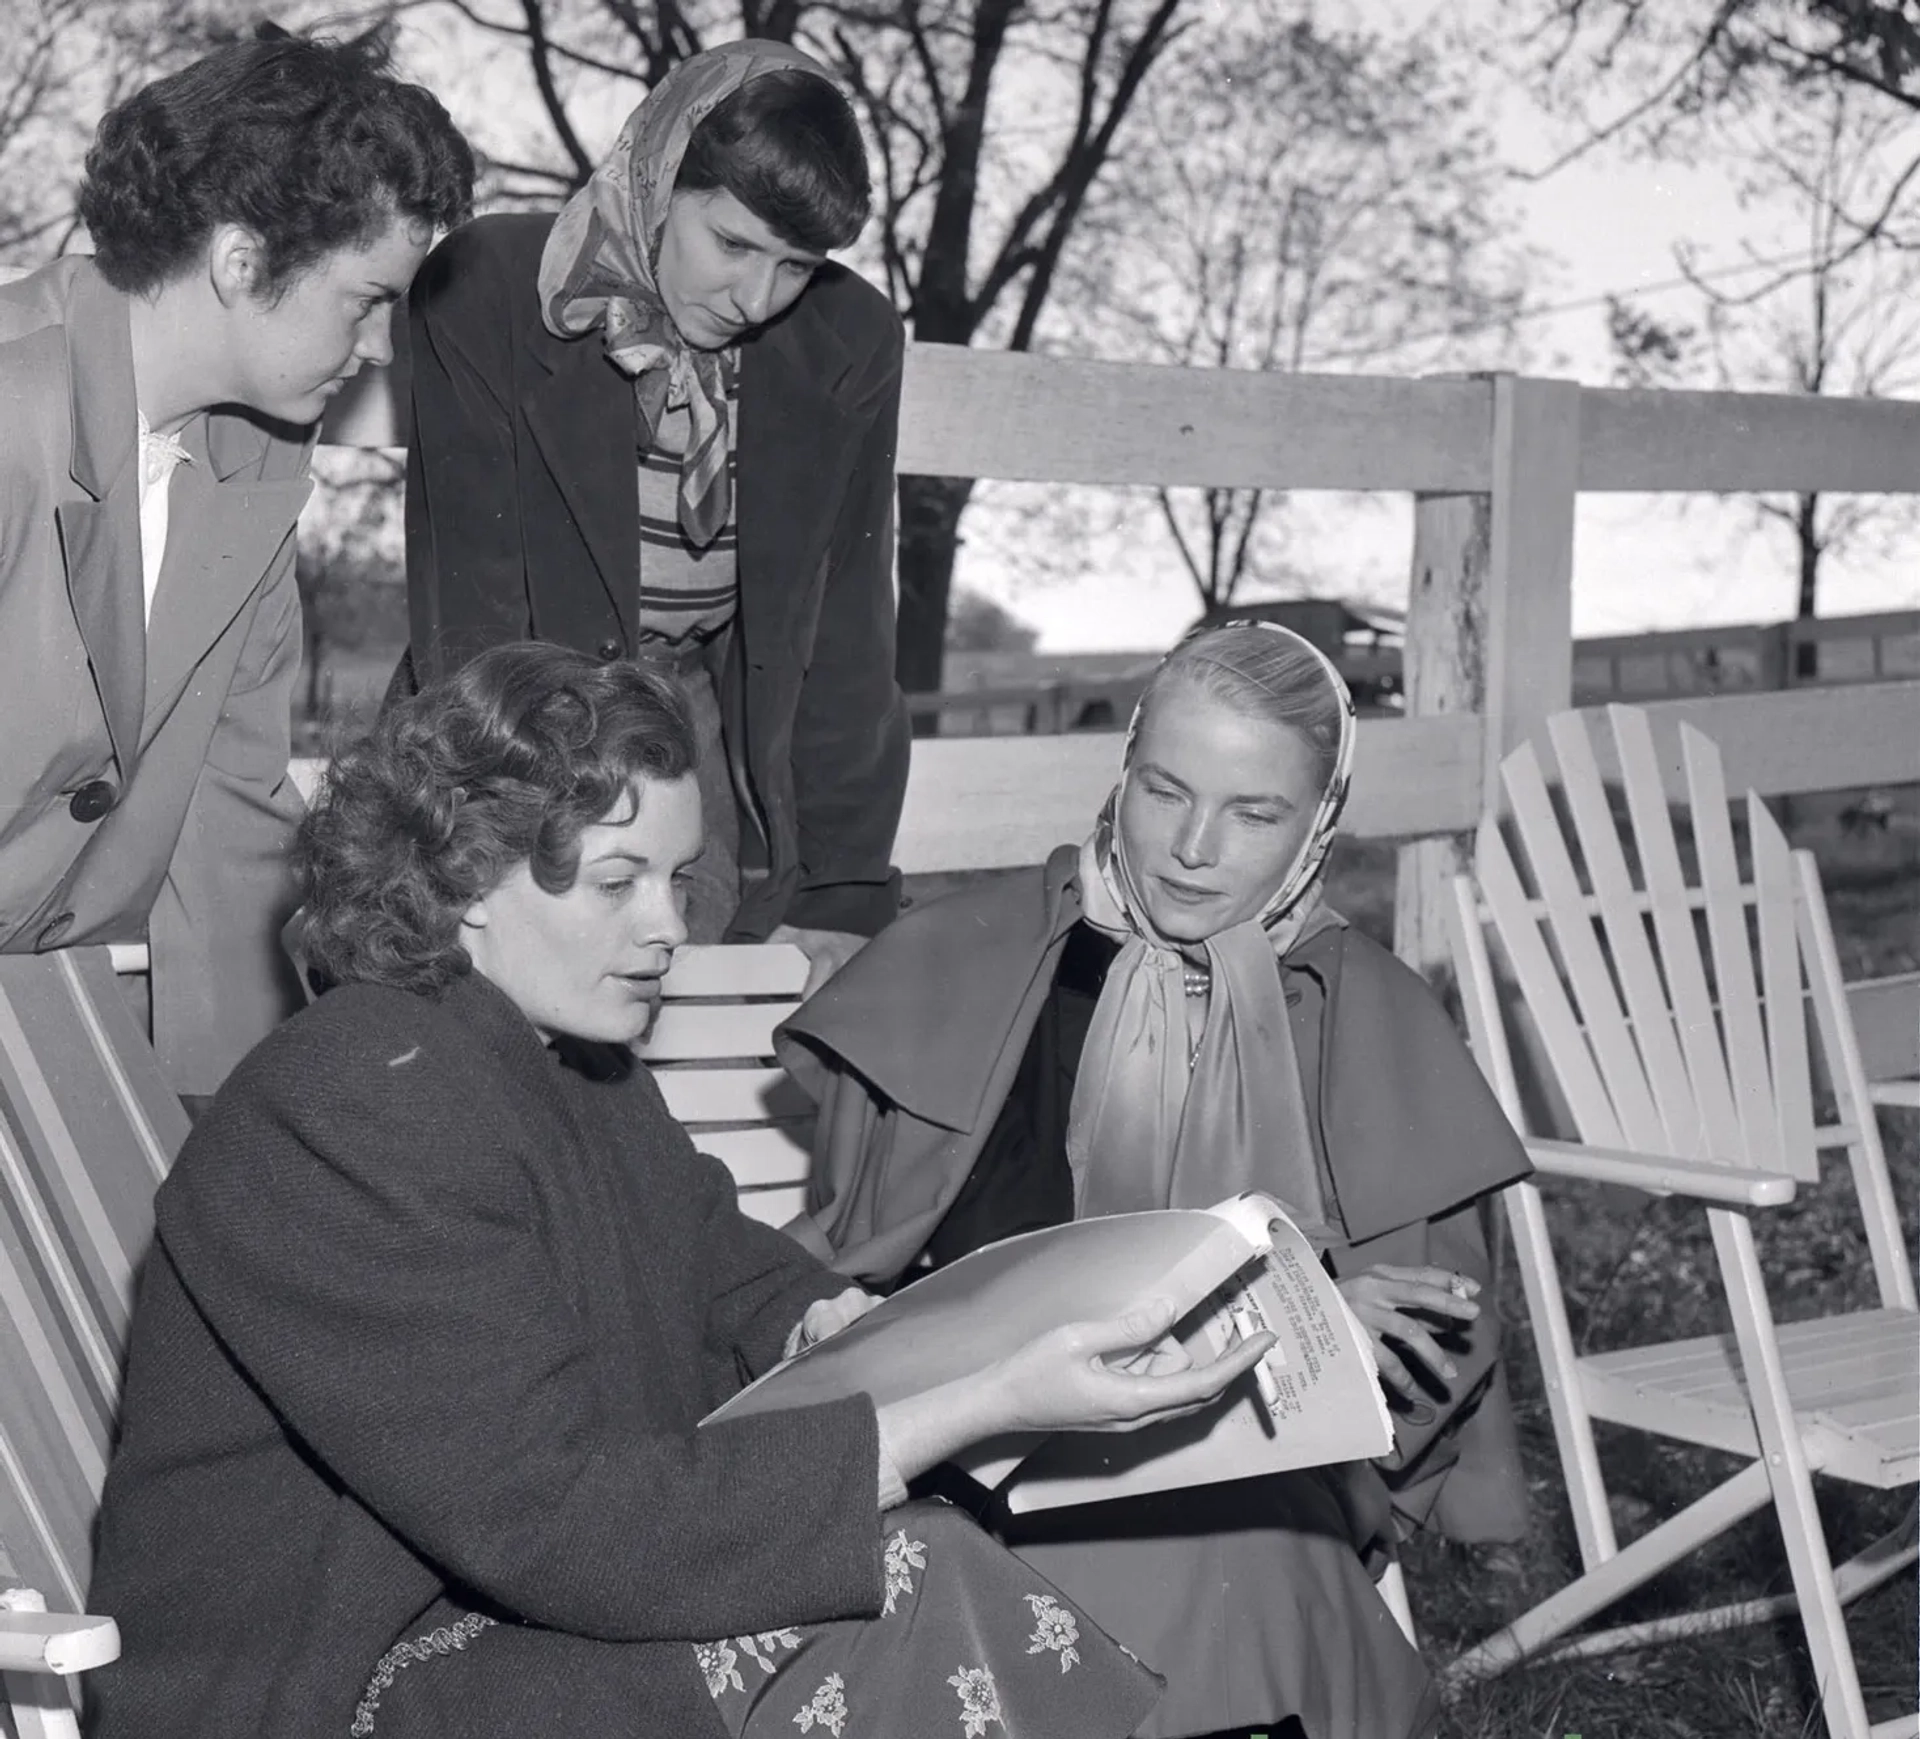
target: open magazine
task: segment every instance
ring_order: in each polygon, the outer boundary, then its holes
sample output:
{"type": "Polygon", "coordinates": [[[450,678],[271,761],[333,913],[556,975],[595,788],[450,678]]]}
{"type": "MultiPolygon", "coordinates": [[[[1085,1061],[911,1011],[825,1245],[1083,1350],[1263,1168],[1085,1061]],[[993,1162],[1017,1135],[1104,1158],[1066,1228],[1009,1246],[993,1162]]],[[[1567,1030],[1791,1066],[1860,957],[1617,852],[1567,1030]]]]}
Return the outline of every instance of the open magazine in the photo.
{"type": "Polygon", "coordinates": [[[975,1372],[1063,1322],[1116,1317],[1152,1298],[1171,1298],[1179,1315],[1159,1350],[1178,1342],[1195,1363],[1207,1362],[1243,1338],[1271,1329],[1276,1344],[1255,1368],[1202,1411],[1132,1432],[1053,1433],[989,1440],[956,1459],[982,1484],[1001,1491],[1013,1512],[1087,1503],[1387,1454],[1394,1439],[1368,1339],[1303,1235],[1271,1198],[1251,1191],[1207,1210],[1164,1210],[1077,1221],[990,1244],[902,1289],[848,1328],[778,1366],[709,1415],[706,1423],[865,1392],[880,1406],[975,1372]]]}

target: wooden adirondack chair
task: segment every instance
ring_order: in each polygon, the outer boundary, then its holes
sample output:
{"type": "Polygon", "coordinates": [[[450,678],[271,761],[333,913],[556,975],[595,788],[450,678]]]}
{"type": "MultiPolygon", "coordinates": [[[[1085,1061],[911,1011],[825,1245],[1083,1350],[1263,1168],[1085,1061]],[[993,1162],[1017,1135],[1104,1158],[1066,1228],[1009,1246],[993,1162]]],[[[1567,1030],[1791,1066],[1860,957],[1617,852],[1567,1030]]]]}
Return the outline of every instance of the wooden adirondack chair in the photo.
{"type": "Polygon", "coordinates": [[[1622,1184],[1698,1200],[1708,1220],[1733,1332],[1581,1356],[1570,1334],[1539,1188],[1518,1184],[1505,1195],[1584,1564],[1584,1575],[1451,1666],[1458,1677],[1495,1672],[1541,1649],[1594,1653],[1775,1616],[1798,1605],[1830,1733],[1841,1739],[1920,1732],[1920,1717],[1870,1726],[1841,1608],[1915,1560],[1911,1523],[1835,1570],[1814,1504],[1813,1472],[1889,1490],[1920,1479],[1920,1314],[1817,873],[1809,853],[1793,852],[1758,797],[1745,800],[1751,869],[1742,873],[1717,749],[1699,731],[1681,725],[1677,752],[1697,869],[1689,875],[1647,714],[1611,706],[1606,733],[1575,712],[1549,721],[1564,825],[1539,754],[1525,745],[1502,763],[1502,779],[1527,876],[1493,815],[1478,830],[1475,875],[1457,878],[1449,919],[1475,1052],[1518,1128],[1526,1124],[1489,932],[1511,976],[1579,1141],[1529,1140],[1541,1174],[1622,1184]],[[1822,1151],[1846,1150],[1877,1286],[1879,1307],[1839,1317],[1776,1323],[1749,1220],[1818,1178],[1822,1151]],[[1771,1504],[1784,1537],[1796,1596],[1741,1602],[1562,1642],[1565,1633],[1739,1520],[1771,1504]],[[1591,1426],[1596,1419],[1752,1458],[1732,1479],[1622,1548],[1617,1541],[1591,1426]],[[1816,1129],[1807,1036],[1809,1000],[1838,1117],[1816,1129]],[[1630,825],[1619,825],[1600,771],[1604,756],[1616,765],[1630,825]]]}
{"type": "MultiPolygon", "coordinates": [[[[0,960],[0,1522],[0,1729],[24,1739],[76,1739],[73,1686],[65,1678],[116,1658],[120,1642],[112,1618],[82,1613],[91,1573],[91,1536],[112,1439],[137,1266],[152,1236],[152,1198],[187,1131],[184,1115],[119,992],[105,949],[0,960]]],[[[693,1127],[696,1142],[736,1171],[744,1210],[776,1225],[801,1210],[809,1161],[811,1105],[772,1062],[771,1030],[798,1002],[807,962],[793,946],[731,946],[683,949],[664,987],[666,1000],[644,1051],[675,1114],[693,1127]]],[[[143,951],[122,949],[122,968],[143,968],[143,951]]]]}
{"type": "Polygon", "coordinates": [[[135,1271],[152,1235],[152,1196],[186,1133],[186,1119],[117,986],[104,949],[0,959],[0,1278],[0,1668],[7,1669],[4,1697],[19,1739],[70,1739],[75,1732],[71,1691],[62,1677],[112,1660],[120,1647],[112,1619],[83,1615],[91,1564],[91,1530],[110,1447],[135,1271]]]}

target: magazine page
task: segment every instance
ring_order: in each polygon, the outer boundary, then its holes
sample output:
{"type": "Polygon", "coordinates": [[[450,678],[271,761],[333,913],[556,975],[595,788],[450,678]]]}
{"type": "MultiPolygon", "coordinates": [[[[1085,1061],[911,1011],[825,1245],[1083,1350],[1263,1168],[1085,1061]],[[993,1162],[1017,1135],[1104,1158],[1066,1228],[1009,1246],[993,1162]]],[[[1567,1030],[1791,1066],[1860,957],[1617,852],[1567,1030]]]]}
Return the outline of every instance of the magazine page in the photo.
{"type": "MultiPolygon", "coordinates": [[[[1194,1361],[1208,1361],[1233,1342],[1264,1329],[1273,1331],[1277,1342],[1260,1364],[1213,1405],[1193,1415],[1130,1433],[1059,1433],[1047,1438],[1011,1472],[1002,1492],[1014,1513],[1081,1504],[1387,1454],[1393,1443],[1392,1428],[1367,1336],[1301,1233],[1270,1198],[1248,1195],[1222,1208],[1265,1216],[1259,1235],[1266,1246],[1174,1329],[1194,1361]]],[[[970,1470],[986,1484],[1002,1466],[987,1462],[970,1470]]]]}
{"type": "Polygon", "coordinates": [[[1165,1297],[1184,1315],[1259,1253],[1235,1219],[1207,1210],[1165,1210],[1066,1223],[991,1244],[905,1287],[846,1329],[780,1365],[707,1416],[708,1423],[865,1392],[880,1406],[977,1372],[1060,1324],[1117,1317],[1149,1299],[1165,1297]]]}

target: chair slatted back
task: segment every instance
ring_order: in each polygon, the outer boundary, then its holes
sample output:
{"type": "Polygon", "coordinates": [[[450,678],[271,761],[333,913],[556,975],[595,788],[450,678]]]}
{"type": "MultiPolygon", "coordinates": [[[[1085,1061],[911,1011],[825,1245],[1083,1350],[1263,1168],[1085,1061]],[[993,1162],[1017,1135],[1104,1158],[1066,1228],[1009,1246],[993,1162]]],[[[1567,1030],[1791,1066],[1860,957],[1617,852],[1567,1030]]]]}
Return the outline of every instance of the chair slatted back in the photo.
{"type": "MultiPolygon", "coordinates": [[[[1743,802],[1748,867],[1743,871],[1718,750],[1700,731],[1681,723],[1669,764],[1677,762],[1688,829],[1679,829],[1647,714],[1612,705],[1602,726],[1589,714],[1559,714],[1547,724],[1557,779],[1551,782],[1536,744],[1523,744],[1501,763],[1509,817],[1485,816],[1476,837],[1477,887],[1463,879],[1456,904],[1462,932],[1488,923],[1507,961],[1582,1142],[1816,1181],[1821,1147],[1849,1148],[1885,1300],[1909,1304],[1914,1293],[1812,857],[1793,852],[1768,809],[1753,792],[1743,802]],[[1815,1129],[1808,1035],[1809,1004],[1839,1107],[1837,1122],[1815,1129]],[[1605,759],[1615,767],[1623,803],[1616,805],[1601,770],[1605,759]]],[[[1511,1113],[1522,1105],[1497,1021],[1477,1010],[1475,1040],[1511,1113]]],[[[1463,933],[1455,943],[1471,951],[1478,939],[1463,933]]]]}
{"type": "Polygon", "coordinates": [[[726,945],[682,948],[664,984],[662,1007],[640,1052],[653,1070],[670,1112],[688,1127],[698,1148],[729,1165],[739,1186],[742,1210],[768,1224],[779,1225],[803,1211],[813,1132],[813,1105],[774,1061],[772,1032],[798,1005],[808,971],[804,954],[788,944],[726,945]]]}
{"type": "Polygon", "coordinates": [[[1689,881],[1644,713],[1616,706],[1608,710],[1630,821],[1621,828],[1603,782],[1586,718],[1561,714],[1548,725],[1569,823],[1563,826],[1535,745],[1524,744],[1501,764],[1520,856],[1510,852],[1497,817],[1484,818],[1478,835],[1478,858],[1486,904],[1584,1142],[1809,1178],[1814,1171],[1805,1013],[1790,852],[1772,817],[1754,796],[1746,804],[1753,873],[1741,875],[1717,749],[1690,725],[1679,728],[1697,869],[1689,881]]]}
{"type": "Polygon", "coordinates": [[[81,1610],[91,1564],[91,1530],[111,1445],[136,1275],[152,1237],[152,1197],[186,1134],[186,1118],[123,997],[104,948],[0,959],[0,1399],[0,1539],[21,1581],[40,1589],[57,1609],[81,1610]]]}

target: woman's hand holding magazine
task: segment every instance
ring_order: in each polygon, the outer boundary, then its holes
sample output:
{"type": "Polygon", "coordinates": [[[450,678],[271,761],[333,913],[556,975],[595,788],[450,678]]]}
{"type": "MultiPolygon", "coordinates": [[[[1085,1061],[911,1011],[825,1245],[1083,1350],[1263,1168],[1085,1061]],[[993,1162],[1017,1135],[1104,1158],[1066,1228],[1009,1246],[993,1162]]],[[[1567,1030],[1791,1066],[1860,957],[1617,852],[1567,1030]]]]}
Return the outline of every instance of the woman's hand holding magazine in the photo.
{"type": "Polygon", "coordinates": [[[1210,1362],[1179,1369],[1126,1369],[1115,1355],[1138,1354],[1160,1342],[1176,1320],[1175,1306],[1164,1300],[1107,1321],[1070,1323],[1047,1331],[977,1373],[877,1408],[882,1447],[906,1480],[978,1443],[1001,1435],[1071,1431],[1128,1431],[1191,1414],[1218,1397],[1272,1348],[1275,1336],[1263,1332],[1240,1340],[1210,1362]]]}

